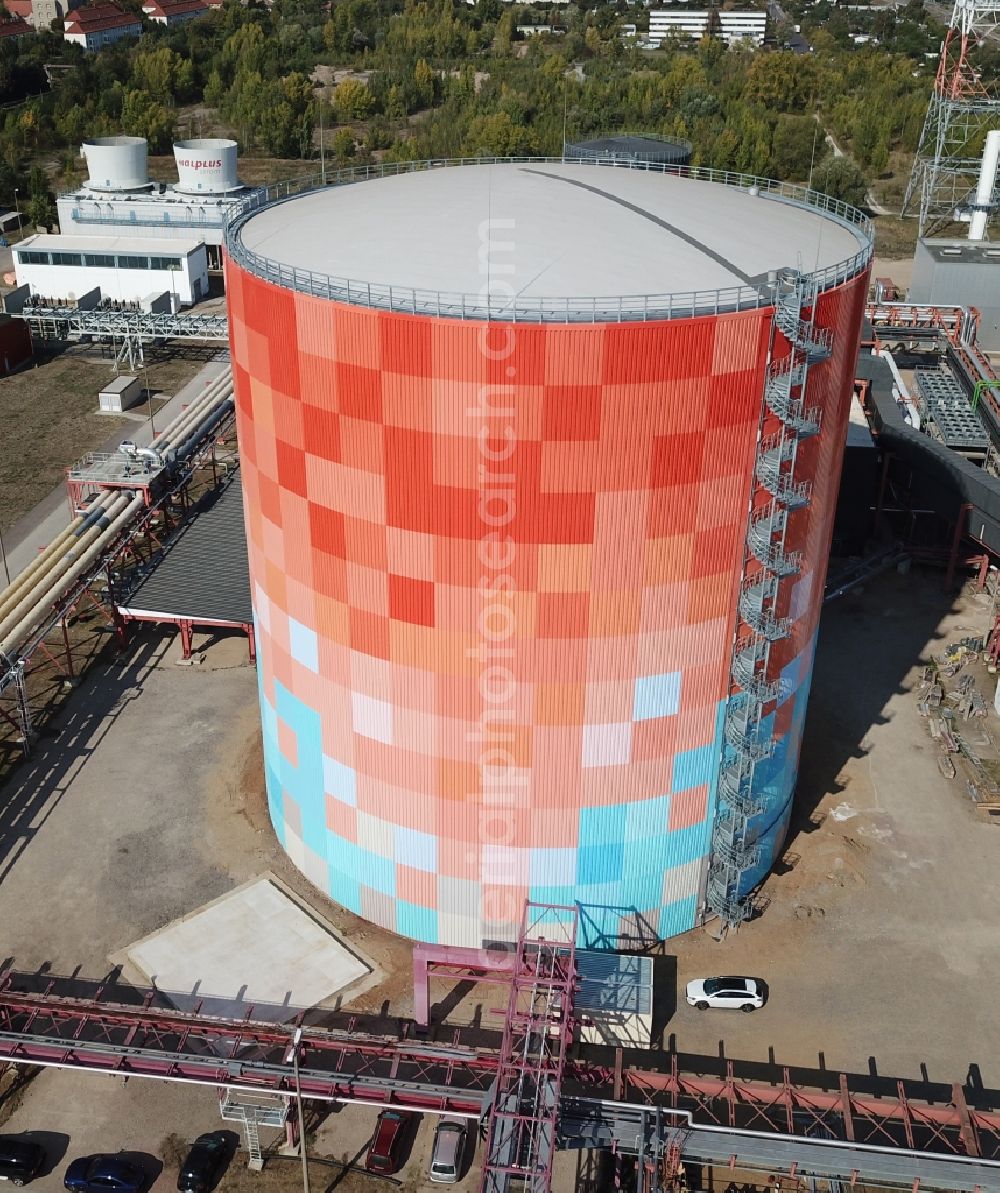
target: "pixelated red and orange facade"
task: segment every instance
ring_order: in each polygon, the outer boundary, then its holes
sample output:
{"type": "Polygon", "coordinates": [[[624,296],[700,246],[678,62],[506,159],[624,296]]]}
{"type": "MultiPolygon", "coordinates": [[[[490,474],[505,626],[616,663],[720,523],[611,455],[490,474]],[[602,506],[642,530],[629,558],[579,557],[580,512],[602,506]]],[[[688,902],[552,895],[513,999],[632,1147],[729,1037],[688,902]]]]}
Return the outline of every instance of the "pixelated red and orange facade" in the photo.
{"type": "MultiPolygon", "coordinates": [[[[637,922],[661,938],[694,926],[701,912],[743,560],[758,438],[767,431],[763,376],[772,348],[772,310],[623,325],[506,325],[390,313],[320,299],[266,282],[228,261],[227,277],[271,818],[295,865],[335,900],[384,927],[421,940],[472,946],[509,936],[525,898],[581,906],[607,936],[637,922]]],[[[774,657],[793,684],[773,716],[786,745],[772,764],[773,813],[763,831],[780,844],[791,796],[832,522],[865,282],[863,276],[821,296],[817,320],[835,331],[834,356],[815,370],[809,399],[823,405],[823,431],[801,447],[800,474],[814,479],[814,500],[789,523],[789,549],[803,549],[807,562],[787,598],[796,629],[774,657]]]]}

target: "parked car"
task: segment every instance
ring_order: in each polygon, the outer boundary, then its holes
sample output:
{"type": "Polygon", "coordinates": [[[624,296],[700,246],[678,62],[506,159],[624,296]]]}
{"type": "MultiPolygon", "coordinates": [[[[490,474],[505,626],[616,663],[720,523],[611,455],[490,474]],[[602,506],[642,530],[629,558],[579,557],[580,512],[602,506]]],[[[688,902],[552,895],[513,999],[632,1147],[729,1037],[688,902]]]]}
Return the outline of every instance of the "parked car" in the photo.
{"type": "Polygon", "coordinates": [[[201,1134],[194,1142],[180,1167],[177,1183],[178,1193],[207,1193],[214,1185],[224,1169],[229,1158],[229,1144],[225,1135],[219,1132],[201,1134]]]}
{"type": "Polygon", "coordinates": [[[398,1171],[402,1164],[402,1148],[413,1115],[407,1112],[387,1108],[379,1114],[374,1135],[367,1154],[365,1166],[368,1170],[385,1175],[392,1174],[398,1171]]]}
{"type": "Polygon", "coordinates": [[[465,1120],[445,1117],[440,1120],[435,1130],[430,1165],[430,1181],[437,1183],[457,1183],[460,1178],[468,1134],[468,1126],[465,1120]]]}
{"type": "Polygon", "coordinates": [[[22,1186],[31,1181],[38,1173],[45,1161],[45,1151],[40,1145],[21,1138],[0,1135],[0,1180],[9,1180],[13,1185],[22,1186]]]}
{"type": "Polygon", "coordinates": [[[727,976],[692,980],[686,986],[686,999],[688,1004],[703,1010],[714,1008],[739,1009],[745,1012],[751,1012],[764,1005],[766,994],[763,983],[755,978],[727,976]]]}
{"type": "Polygon", "coordinates": [[[64,1188],[81,1193],[139,1193],[145,1183],[145,1174],[133,1163],[113,1155],[99,1154],[79,1158],[73,1161],[67,1169],[64,1179],[64,1188]]]}

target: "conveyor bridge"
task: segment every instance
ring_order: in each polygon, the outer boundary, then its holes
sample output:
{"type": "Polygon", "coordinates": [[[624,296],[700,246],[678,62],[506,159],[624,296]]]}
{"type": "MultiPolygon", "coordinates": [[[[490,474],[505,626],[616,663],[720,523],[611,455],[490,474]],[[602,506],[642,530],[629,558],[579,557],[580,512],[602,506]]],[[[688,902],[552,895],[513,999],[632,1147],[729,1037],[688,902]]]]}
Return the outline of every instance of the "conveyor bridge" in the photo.
{"type": "MultiPolygon", "coordinates": [[[[560,1149],[599,1147],[641,1157],[640,1178],[646,1193],[665,1187],[679,1162],[838,1180],[867,1187],[983,1191],[1000,1188],[1000,1092],[960,1085],[932,1085],[822,1071],[796,1077],[789,1069],[674,1053],[642,1053],[643,1063],[660,1063],[657,1071],[629,1066],[621,1051],[586,1047],[583,1057],[565,1063],[559,1102],[557,1145],[560,1149]]],[[[295,1096],[290,1046],[295,1027],[302,1026],[299,1073],[303,1098],[394,1106],[479,1119],[491,1104],[501,1058],[499,1036],[450,1029],[442,1039],[421,1034],[413,1022],[314,1010],[301,1013],[287,1007],[224,1007],[196,997],[119,985],[113,977],[100,984],[8,970],[0,972],[0,1061],[211,1086],[228,1099],[295,1096]]]]}

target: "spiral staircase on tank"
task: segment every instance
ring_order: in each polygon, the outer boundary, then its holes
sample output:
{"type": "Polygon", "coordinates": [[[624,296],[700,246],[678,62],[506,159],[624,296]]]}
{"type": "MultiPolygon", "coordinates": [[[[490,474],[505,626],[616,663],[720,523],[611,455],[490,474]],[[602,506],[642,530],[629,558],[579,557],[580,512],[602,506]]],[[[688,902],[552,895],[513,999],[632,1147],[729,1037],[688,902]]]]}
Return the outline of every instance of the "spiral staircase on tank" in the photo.
{"type": "Polygon", "coordinates": [[[802,555],[786,547],[790,516],[810,503],[811,484],[796,477],[799,443],[820,431],[820,408],[806,404],[808,370],[830,357],[832,335],[812,323],[817,295],[816,284],[792,269],[780,273],[775,290],[775,326],[791,351],[769,365],[765,382],[765,405],[780,429],[758,440],[754,479],[754,509],[747,527],[739,602],[740,629],[732,655],[716,813],[706,893],[708,911],[719,917],[723,930],[733,928],[749,916],[751,908],[743,877],[760,863],[761,853],[751,822],[765,809],[766,799],[755,782],[758,767],[774,754],[775,743],[765,720],[783,695],[780,677],[771,676],[771,647],[792,633],[791,619],[777,614],[784,587],[802,571],[802,555]]]}

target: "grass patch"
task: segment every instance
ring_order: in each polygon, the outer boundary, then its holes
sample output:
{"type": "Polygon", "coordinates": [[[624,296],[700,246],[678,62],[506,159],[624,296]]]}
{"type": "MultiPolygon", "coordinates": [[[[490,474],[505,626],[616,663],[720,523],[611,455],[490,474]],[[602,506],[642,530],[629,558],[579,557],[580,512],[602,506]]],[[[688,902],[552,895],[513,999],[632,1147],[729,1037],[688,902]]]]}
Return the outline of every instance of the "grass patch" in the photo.
{"type": "Polygon", "coordinates": [[[876,255],[886,259],[902,259],[912,257],[915,251],[917,239],[917,220],[913,218],[900,219],[895,216],[875,216],[873,220],[875,232],[876,255]]]}
{"type": "MultiPolygon", "coordinates": [[[[66,468],[88,451],[101,450],[111,440],[125,438],[127,429],[136,427],[135,419],[97,413],[99,389],[115,375],[111,356],[103,358],[90,346],[76,345],[38,352],[33,365],[13,376],[0,379],[0,402],[4,430],[0,438],[0,527],[7,528],[29,511],[64,479],[66,468]]],[[[158,355],[148,355],[146,372],[150,389],[172,395],[202,367],[202,360],[179,357],[176,352],[166,351],[158,355]]],[[[143,406],[136,408],[141,416],[146,411],[143,406]]]]}

